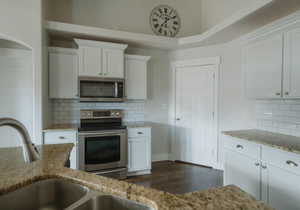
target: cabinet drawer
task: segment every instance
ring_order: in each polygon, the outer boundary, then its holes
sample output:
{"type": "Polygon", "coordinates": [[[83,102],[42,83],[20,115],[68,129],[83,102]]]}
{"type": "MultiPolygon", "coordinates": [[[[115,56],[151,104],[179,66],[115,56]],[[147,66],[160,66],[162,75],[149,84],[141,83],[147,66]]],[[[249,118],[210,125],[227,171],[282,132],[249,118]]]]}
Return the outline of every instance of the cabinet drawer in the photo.
{"type": "Polygon", "coordinates": [[[151,134],[151,129],[149,128],[128,128],[128,137],[130,138],[145,137],[149,137],[151,134]]]}
{"type": "Polygon", "coordinates": [[[76,143],[77,139],[77,133],[74,131],[60,131],[58,132],[45,132],[44,135],[44,143],[47,144],[55,144],[72,143],[76,143]]]}
{"type": "Polygon", "coordinates": [[[298,174],[300,175],[300,155],[295,153],[287,152],[282,150],[269,147],[265,146],[263,146],[262,149],[262,160],[263,162],[271,164],[280,168],[285,169],[298,174]]]}
{"type": "Polygon", "coordinates": [[[260,156],[261,147],[260,145],[246,141],[241,139],[228,136],[224,136],[225,143],[224,141],[224,143],[226,148],[231,150],[237,152],[244,154],[255,159],[260,159],[261,155],[260,156]]]}

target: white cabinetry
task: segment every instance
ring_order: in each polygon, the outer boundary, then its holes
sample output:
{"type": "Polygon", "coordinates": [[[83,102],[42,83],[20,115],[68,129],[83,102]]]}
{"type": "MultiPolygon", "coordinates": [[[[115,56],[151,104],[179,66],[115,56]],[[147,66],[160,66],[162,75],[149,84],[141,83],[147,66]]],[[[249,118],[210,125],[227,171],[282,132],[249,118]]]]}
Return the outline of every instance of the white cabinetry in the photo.
{"type": "Polygon", "coordinates": [[[147,69],[148,61],[149,61],[151,57],[147,56],[130,55],[126,55],[125,58],[125,63],[126,85],[126,93],[127,99],[134,100],[146,100],[147,98],[147,69]]]}
{"type": "Polygon", "coordinates": [[[77,133],[74,129],[74,131],[63,131],[65,130],[57,131],[52,131],[48,130],[50,131],[44,131],[43,136],[44,140],[44,144],[58,144],[73,143],[74,145],[74,146],[70,154],[70,167],[73,169],[78,169],[78,166],[77,161],[78,163],[77,156],[77,133]]]}
{"type": "Polygon", "coordinates": [[[249,143],[241,140],[232,139],[229,137],[225,136],[226,140],[225,160],[224,169],[225,167],[224,176],[224,184],[227,185],[233,184],[239,187],[253,196],[257,199],[260,199],[260,167],[260,148],[258,145],[249,143]]]}
{"type": "Polygon", "coordinates": [[[50,98],[63,99],[70,99],[77,98],[78,90],[78,80],[77,82],[78,74],[78,59],[77,50],[64,48],[50,47],[48,51],[49,55],[49,94],[50,98]]]}
{"type": "Polygon", "coordinates": [[[124,78],[124,52],[128,45],[104,42],[85,40],[75,39],[75,41],[79,46],[79,75],[82,76],[104,77],[111,78],[124,78]]]}
{"type": "Polygon", "coordinates": [[[300,209],[299,195],[300,193],[300,185],[298,184],[300,180],[300,155],[269,147],[251,143],[250,142],[245,145],[245,141],[230,137],[225,136],[225,164],[224,183],[225,185],[232,184],[239,186],[241,189],[266,202],[276,209],[281,210],[296,210],[300,209]],[[261,155],[257,158],[253,157],[258,155],[253,148],[258,147],[261,155]],[[235,147],[233,147],[233,141],[235,141],[235,147]],[[253,149],[249,149],[248,144],[253,149]]]}
{"type": "Polygon", "coordinates": [[[145,128],[128,128],[128,168],[129,176],[131,175],[135,175],[150,174],[151,172],[151,128],[145,128]]]}
{"type": "Polygon", "coordinates": [[[299,57],[300,49],[300,29],[297,28],[277,35],[267,36],[248,43],[244,50],[244,55],[243,62],[245,77],[245,88],[247,97],[252,98],[300,98],[300,61],[299,57]]]}
{"type": "Polygon", "coordinates": [[[285,35],[285,60],[283,84],[284,84],[283,91],[284,96],[288,98],[299,98],[300,96],[300,61],[299,57],[300,51],[300,30],[299,28],[288,32],[285,35]]]}
{"type": "Polygon", "coordinates": [[[244,52],[245,58],[244,58],[246,94],[248,98],[280,98],[281,96],[282,69],[283,59],[283,37],[281,34],[270,38],[269,37],[259,41],[250,44],[246,47],[244,52]]]}
{"type": "Polygon", "coordinates": [[[239,187],[253,196],[257,199],[260,199],[260,162],[257,160],[247,156],[230,150],[226,150],[226,159],[225,168],[224,183],[227,185],[233,184],[239,187]]]}

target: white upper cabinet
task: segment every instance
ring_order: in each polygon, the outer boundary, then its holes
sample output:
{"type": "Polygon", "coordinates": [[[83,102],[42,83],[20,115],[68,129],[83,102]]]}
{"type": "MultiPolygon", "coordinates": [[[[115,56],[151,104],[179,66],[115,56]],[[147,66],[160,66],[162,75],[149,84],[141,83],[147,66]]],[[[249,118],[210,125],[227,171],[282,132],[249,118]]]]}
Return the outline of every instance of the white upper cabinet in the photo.
{"type": "Polygon", "coordinates": [[[286,33],[285,36],[285,59],[283,85],[284,83],[283,91],[284,97],[300,98],[300,94],[300,61],[299,57],[300,53],[300,29],[298,28],[293,30],[286,33]]]}
{"type": "Polygon", "coordinates": [[[49,92],[50,98],[63,99],[70,99],[77,98],[78,90],[78,85],[77,81],[78,75],[78,59],[77,50],[71,49],[62,48],[50,47],[48,51],[49,55],[49,92]]]}
{"type": "Polygon", "coordinates": [[[126,93],[127,99],[134,100],[146,100],[147,98],[147,64],[151,57],[147,56],[127,55],[125,57],[125,61],[126,83],[126,93]]]}
{"type": "Polygon", "coordinates": [[[128,45],[123,44],[119,44],[104,42],[85,40],[75,39],[75,41],[79,47],[79,75],[82,76],[103,77],[114,78],[124,78],[124,52],[128,45]]]}
{"type": "Polygon", "coordinates": [[[283,51],[283,35],[282,34],[270,37],[248,44],[244,51],[244,62],[245,82],[246,96],[250,98],[280,98],[282,95],[282,86],[281,88],[282,80],[283,51]]]}
{"type": "Polygon", "coordinates": [[[86,47],[80,47],[79,50],[79,75],[82,76],[102,76],[102,67],[101,63],[102,55],[102,50],[101,48],[85,46],[86,47]]]}

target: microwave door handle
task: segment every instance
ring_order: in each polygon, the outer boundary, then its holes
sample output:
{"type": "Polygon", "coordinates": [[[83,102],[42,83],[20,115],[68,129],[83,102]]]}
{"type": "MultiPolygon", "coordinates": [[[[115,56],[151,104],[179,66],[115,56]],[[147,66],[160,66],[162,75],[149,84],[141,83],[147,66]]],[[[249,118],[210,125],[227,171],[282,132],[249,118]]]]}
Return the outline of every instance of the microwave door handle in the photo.
{"type": "Polygon", "coordinates": [[[118,82],[115,82],[115,98],[119,97],[118,96],[118,82]]]}

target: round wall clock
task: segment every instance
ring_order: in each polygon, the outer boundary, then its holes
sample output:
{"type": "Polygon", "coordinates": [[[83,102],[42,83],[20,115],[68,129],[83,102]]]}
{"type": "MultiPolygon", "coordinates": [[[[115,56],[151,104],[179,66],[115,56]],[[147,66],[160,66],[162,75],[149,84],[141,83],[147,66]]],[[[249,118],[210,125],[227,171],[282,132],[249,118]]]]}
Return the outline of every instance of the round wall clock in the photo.
{"type": "Polygon", "coordinates": [[[176,10],[169,6],[165,5],[159,5],[152,10],[150,17],[150,24],[153,31],[156,35],[166,36],[171,37],[175,37],[178,33],[179,32],[181,23],[180,18],[176,10]]]}

